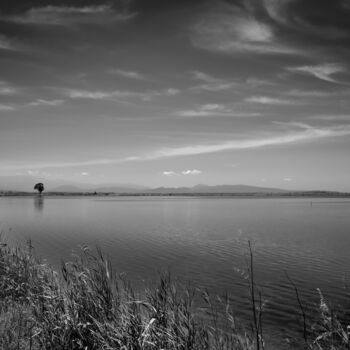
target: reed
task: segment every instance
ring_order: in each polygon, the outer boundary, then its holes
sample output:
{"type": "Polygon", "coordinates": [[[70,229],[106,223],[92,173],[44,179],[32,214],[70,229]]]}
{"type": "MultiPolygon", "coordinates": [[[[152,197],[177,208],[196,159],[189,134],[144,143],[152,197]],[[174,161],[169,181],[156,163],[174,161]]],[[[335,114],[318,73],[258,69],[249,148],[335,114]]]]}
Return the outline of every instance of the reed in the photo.
{"type": "Polygon", "coordinates": [[[218,303],[213,303],[208,293],[202,293],[194,288],[186,288],[172,282],[169,274],[160,275],[158,285],[152,290],[148,290],[142,298],[134,292],[129,282],[115,273],[99,249],[94,255],[89,249],[83,249],[71,262],[63,263],[60,275],[41,262],[34,254],[30,243],[26,249],[13,249],[2,243],[0,249],[0,348],[7,349],[174,349],[235,349],[242,350],[253,349],[254,345],[249,336],[238,330],[228,302],[219,310],[218,303]],[[203,297],[207,317],[203,318],[196,302],[199,296],[203,297]]]}
{"type": "MultiPolygon", "coordinates": [[[[252,328],[250,332],[243,328],[233,315],[227,295],[222,298],[210,296],[208,291],[184,286],[173,282],[169,274],[160,274],[157,286],[150,290],[146,290],[141,297],[133,289],[128,281],[114,272],[110,263],[98,248],[95,254],[85,247],[69,262],[63,263],[59,273],[40,261],[33,252],[33,248],[30,241],[26,248],[12,248],[0,241],[0,349],[33,350],[44,349],[67,350],[128,349],[132,350],[171,349],[175,350],[230,349],[240,350],[267,349],[262,334],[262,317],[261,294],[254,280],[253,252],[249,244],[250,258],[248,289],[252,308],[252,328]]],[[[314,321],[307,320],[302,306],[303,328],[304,344],[300,346],[311,350],[328,349],[350,349],[349,330],[346,322],[341,323],[326,303],[320,291],[319,317],[314,321]]],[[[294,283],[299,306],[303,305],[294,283]]]]}

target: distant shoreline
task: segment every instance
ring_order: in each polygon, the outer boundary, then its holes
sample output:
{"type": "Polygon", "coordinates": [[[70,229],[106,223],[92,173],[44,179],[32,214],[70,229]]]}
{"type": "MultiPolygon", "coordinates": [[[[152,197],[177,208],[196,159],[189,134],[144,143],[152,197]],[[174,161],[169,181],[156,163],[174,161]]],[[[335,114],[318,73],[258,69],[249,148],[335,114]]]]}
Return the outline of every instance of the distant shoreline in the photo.
{"type": "MultiPolygon", "coordinates": [[[[223,197],[246,198],[324,198],[350,198],[350,193],[344,192],[322,191],[292,191],[294,192],[274,193],[263,192],[259,193],[205,193],[175,193],[171,192],[167,193],[150,193],[146,192],[130,193],[98,192],[47,192],[42,195],[44,197],[97,197],[101,196],[122,197],[223,197]]],[[[38,193],[17,191],[0,191],[0,197],[37,197],[38,193]]]]}

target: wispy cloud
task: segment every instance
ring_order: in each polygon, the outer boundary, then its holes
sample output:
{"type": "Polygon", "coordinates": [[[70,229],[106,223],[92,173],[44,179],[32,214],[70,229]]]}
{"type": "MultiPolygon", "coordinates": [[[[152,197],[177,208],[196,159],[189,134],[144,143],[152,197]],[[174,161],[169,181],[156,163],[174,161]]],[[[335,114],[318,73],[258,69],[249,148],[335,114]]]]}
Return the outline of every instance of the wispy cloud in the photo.
{"type": "Polygon", "coordinates": [[[225,106],[220,104],[207,104],[199,106],[195,109],[186,110],[182,110],[177,112],[176,115],[186,117],[210,116],[219,115],[223,115],[221,114],[227,115],[227,113],[232,113],[232,110],[225,108],[225,106]]]}
{"type": "Polygon", "coordinates": [[[286,5],[292,2],[292,0],[263,0],[263,3],[266,10],[269,16],[274,20],[281,23],[286,24],[288,19],[287,20],[286,5]]]}
{"type": "Polygon", "coordinates": [[[11,106],[2,104],[0,104],[0,111],[11,111],[15,110],[15,108],[11,106]]]}
{"type": "Polygon", "coordinates": [[[319,128],[310,126],[306,124],[294,124],[287,125],[290,127],[297,128],[297,130],[280,135],[262,138],[235,140],[212,144],[203,144],[172,148],[167,148],[159,150],[148,156],[148,159],[156,159],[183,156],[190,156],[202,154],[219,152],[233,150],[237,150],[261,148],[271,146],[279,146],[289,144],[294,144],[302,142],[319,140],[320,139],[350,135],[350,125],[337,126],[332,128],[319,128]]]}
{"type": "Polygon", "coordinates": [[[82,161],[60,162],[62,161],[52,162],[48,161],[36,162],[38,163],[33,162],[26,164],[21,163],[12,161],[7,164],[0,164],[0,170],[9,171],[7,170],[26,169],[32,169],[28,171],[37,171],[37,169],[60,168],[65,168],[86,166],[103,165],[116,164],[130,161],[132,160],[128,158],[118,159],[106,159],[100,158],[102,159],[94,159],[82,161]]]}
{"type": "Polygon", "coordinates": [[[191,175],[198,175],[202,173],[203,172],[197,169],[191,169],[193,170],[188,169],[180,172],[179,173],[174,171],[163,171],[163,173],[162,174],[166,176],[170,176],[191,175]]]}
{"type": "Polygon", "coordinates": [[[120,76],[126,78],[138,80],[146,80],[146,76],[138,72],[133,71],[129,71],[120,69],[110,69],[108,72],[112,74],[120,76]]]}
{"type": "Polygon", "coordinates": [[[16,48],[14,44],[8,38],[3,35],[0,34],[0,50],[16,50],[16,48]]]}
{"type": "Polygon", "coordinates": [[[236,81],[226,79],[222,79],[214,77],[208,74],[199,71],[195,71],[192,73],[194,80],[201,82],[199,84],[193,87],[192,86],[192,90],[203,90],[212,92],[228,90],[238,86],[236,81]]]}
{"type": "Polygon", "coordinates": [[[136,15],[126,12],[118,12],[108,5],[86,6],[82,7],[66,6],[54,6],[50,5],[43,7],[34,7],[22,14],[6,18],[17,23],[30,24],[38,24],[67,26],[78,23],[102,23],[113,20],[120,21],[128,20],[136,15]]]}
{"type": "Polygon", "coordinates": [[[339,92],[329,91],[309,90],[292,89],[286,92],[286,95],[295,97],[299,97],[304,98],[302,97],[321,98],[326,98],[334,96],[339,96],[339,92]]]}
{"type": "Polygon", "coordinates": [[[343,121],[350,121],[350,114],[329,114],[325,115],[319,114],[321,115],[312,115],[307,117],[307,119],[313,120],[328,121],[338,121],[336,122],[343,121]]]}
{"type": "Polygon", "coordinates": [[[194,109],[184,110],[179,111],[175,113],[177,116],[184,117],[209,117],[213,116],[234,117],[243,117],[260,116],[260,113],[252,113],[244,112],[244,113],[236,111],[232,108],[221,104],[206,104],[198,106],[194,109]]]}
{"type": "Polygon", "coordinates": [[[144,92],[126,91],[119,90],[107,91],[90,91],[86,90],[66,89],[63,90],[64,94],[73,99],[81,99],[104,100],[110,100],[132,98],[139,98],[145,101],[148,101],[155,97],[160,96],[173,96],[180,93],[179,89],[169,88],[162,90],[153,90],[144,92]]]}
{"type": "Polygon", "coordinates": [[[194,90],[202,90],[212,92],[218,92],[228,90],[237,91],[241,91],[243,87],[250,88],[255,88],[263,86],[271,86],[275,85],[272,81],[251,77],[244,80],[225,78],[221,78],[215,77],[203,72],[199,71],[192,71],[192,78],[199,83],[189,89],[194,90]]]}
{"type": "Polygon", "coordinates": [[[321,80],[338,84],[345,84],[340,81],[334,78],[333,75],[338,73],[342,73],[346,71],[346,69],[343,65],[336,63],[324,63],[326,64],[314,65],[308,65],[297,67],[290,67],[286,69],[291,72],[306,74],[313,76],[321,80]]]}
{"type": "Polygon", "coordinates": [[[41,99],[37,99],[37,100],[30,103],[29,104],[29,105],[34,106],[56,106],[61,105],[66,101],[59,99],[49,100],[41,99]]]}
{"type": "Polygon", "coordinates": [[[18,89],[11,86],[6,82],[4,81],[0,81],[0,95],[13,95],[17,93],[18,91],[18,89]]]}
{"type": "MultiPolygon", "coordinates": [[[[328,3],[324,8],[320,9],[318,16],[309,16],[310,4],[306,2],[300,2],[297,6],[293,6],[293,4],[298,2],[294,0],[263,0],[262,2],[265,8],[266,12],[274,22],[296,33],[307,33],[308,36],[313,36],[321,40],[328,39],[343,39],[348,38],[349,32],[338,18],[345,14],[343,12],[346,7],[341,8],[343,4],[339,1],[328,2],[328,3]]],[[[348,0],[344,0],[344,3],[348,3],[348,0]]]]}
{"type": "Polygon", "coordinates": [[[222,81],[220,79],[213,77],[210,75],[206,73],[198,71],[195,71],[192,73],[194,78],[195,79],[209,83],[214,83],[218,81],[222,81]]]}
{"type": "Polygon", "coordinates": [[[203,172],[197,169],[192,169],[194,170],[185,170],[181,172],[184,175],[198,175],[202,173],[203,172]]]}
{"type": "Polygon", "coordinates": [[[225,166],[231,168],[235,168],[239,167],[240,164],[238,163],[229,163],[225,164],[225,166]]]}
{"type": "Polygon", "coordinates": [[[66,89],[65,92],[67,96],[73,99],[84,99],[103,100],[112,99],[121,97],[130,96],[131,92],[111,91],[110,92],[104,91],[94,91],[82,90],[70,89],[66,89]]]}
{"type": "Polygon", "coordinates": [[[268,24],[259,20],[249,13],[234,5],[224,5],[220,2],[220,6],[201,16],[200,20],[192,27],[191,40],[193,45],[200,48],[215,51],[220,51],[228,53],[246,52],[269,53],[277,53],[284,54],[297,52],[295,49],[278,42],[273,30],[268,24]]]}
{"type": "Polygon", "coordinates": [[[40,178],[44,179],[45,178],[60,178],[62,177],[62,173],[44,171],[38,170],[33,170],[29,169],[24,172],[19,172],[18,175],[29,175],[40,179],[40,178]]]}
{"type": "Polygon", "coordinates": [[[245,83],[252,87],[256,87],[267,86],[265,85],[272,86],[276,84],[274,82],[262,79],[252,77],[247,79],[246,79],[245,83]]]}
{"type": "Polygon", "coordinates": [[[176,175],[176,172],[172,171],[163,171],[163,173],[162,174],[166,176],[172,176],[176,175]]]}
{"type": "Polygon", "coordinates": [[[296,102],[294,101],[285,99],[268,97],[264,96],[254,96],[252,97],[246,98],[245,101],[250,103],[254,103],[270,105],[287,105],[296,104],[296,102]]]}
{"type": "Polygon", "coordinates": [[[221,152],[251,149],[256,149],[268,147],[274,147],[297,144],[325,139],[350,135],[350,124],[339,125],[332,127],[324,128],[311,126],[303,123],[278,123],[282,126],[287,129],[287,131],[269,136],[231,140],[209,144],[194,144],[185,146],[169,148],[162,148],[142,155],[115,159],[100,159],[72,162],[45,162],[34,164],[19,164],[1,164],[0,169],[5,170],[22,169],[61,168],[94,165],[98,165],[119,164],[128,162],[157,160],[178,157],[191,156],[221,152]]]}

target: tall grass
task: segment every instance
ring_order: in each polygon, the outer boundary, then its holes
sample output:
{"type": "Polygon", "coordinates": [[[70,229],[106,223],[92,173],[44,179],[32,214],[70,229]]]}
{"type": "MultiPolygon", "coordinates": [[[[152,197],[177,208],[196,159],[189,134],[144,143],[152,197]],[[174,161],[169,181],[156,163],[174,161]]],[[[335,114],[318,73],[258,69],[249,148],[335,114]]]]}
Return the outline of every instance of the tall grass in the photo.
{"type": "MultiPolygon", "coordinates": [[[[172,281],[169,274],[160,275],[158,285],[151,290],[147,290],[141,296],[135,293],[128,281],[114,272],[110,263],[99,250],[93,254],[90,250],[85,248],[68,263],[63,263],[59,274],[36,257],[30,242],[26,248],[12,248],[0,241],[0,349],[12,350],[29,349],[67,350],[114,349],[126,350],[151,349],[197,350],[208,349],[226,350],[230,349],[241,350],[264,349],[265,345],[262,332],[262,318],[261,295],[254,282],[253,257],[250,246],[249,288],[252,308],[252,329],[249,333],[237,322],[231,310],[228,296],[212,299],[207,291],[194,288],[185,288],[172,281]]],[[[311,329],[304,329],[310,336],[300,342],[305,349],[350,349],[348,328],[341,324],[329,308],[320,291],[320,316],[311,329]]]]}
{"type": "Polygon", "coordinates": [[[253,349],[253,342],[248,335],[241,332],[237,327],[229,306],[228,298],[220,310],[212,302],[207,292],[199,292],[193,288],[184,288],[172,282],[170,276],[166,274],[160,276],[158,286],[152,290],[147,290],[142,299],[135,293],[127,280],[115,274],[110,264],[99,250],[94,255],[88,249],[84,249],[70,263],[63,263],[60,275],[34,256],[30,243],[27,249],[12,248],[2,243],[0,249],[0,349],[151,349],[253,349]],[[201,317],[195,302],[198,296],[202,297],[207,307],[209,317],[201,317]]]}

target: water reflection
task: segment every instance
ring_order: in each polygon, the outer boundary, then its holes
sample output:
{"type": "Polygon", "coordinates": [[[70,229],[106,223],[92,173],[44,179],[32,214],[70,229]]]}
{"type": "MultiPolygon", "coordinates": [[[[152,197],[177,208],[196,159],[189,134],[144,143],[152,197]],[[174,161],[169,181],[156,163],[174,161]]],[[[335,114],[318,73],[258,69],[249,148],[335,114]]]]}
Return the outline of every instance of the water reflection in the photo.
{"type": "Polygon", "coordinates": [[[44,197],[42,196],[35,196],[34,199],[34,207],[37,212],[42,213],[44,208],[44,197]]]}

